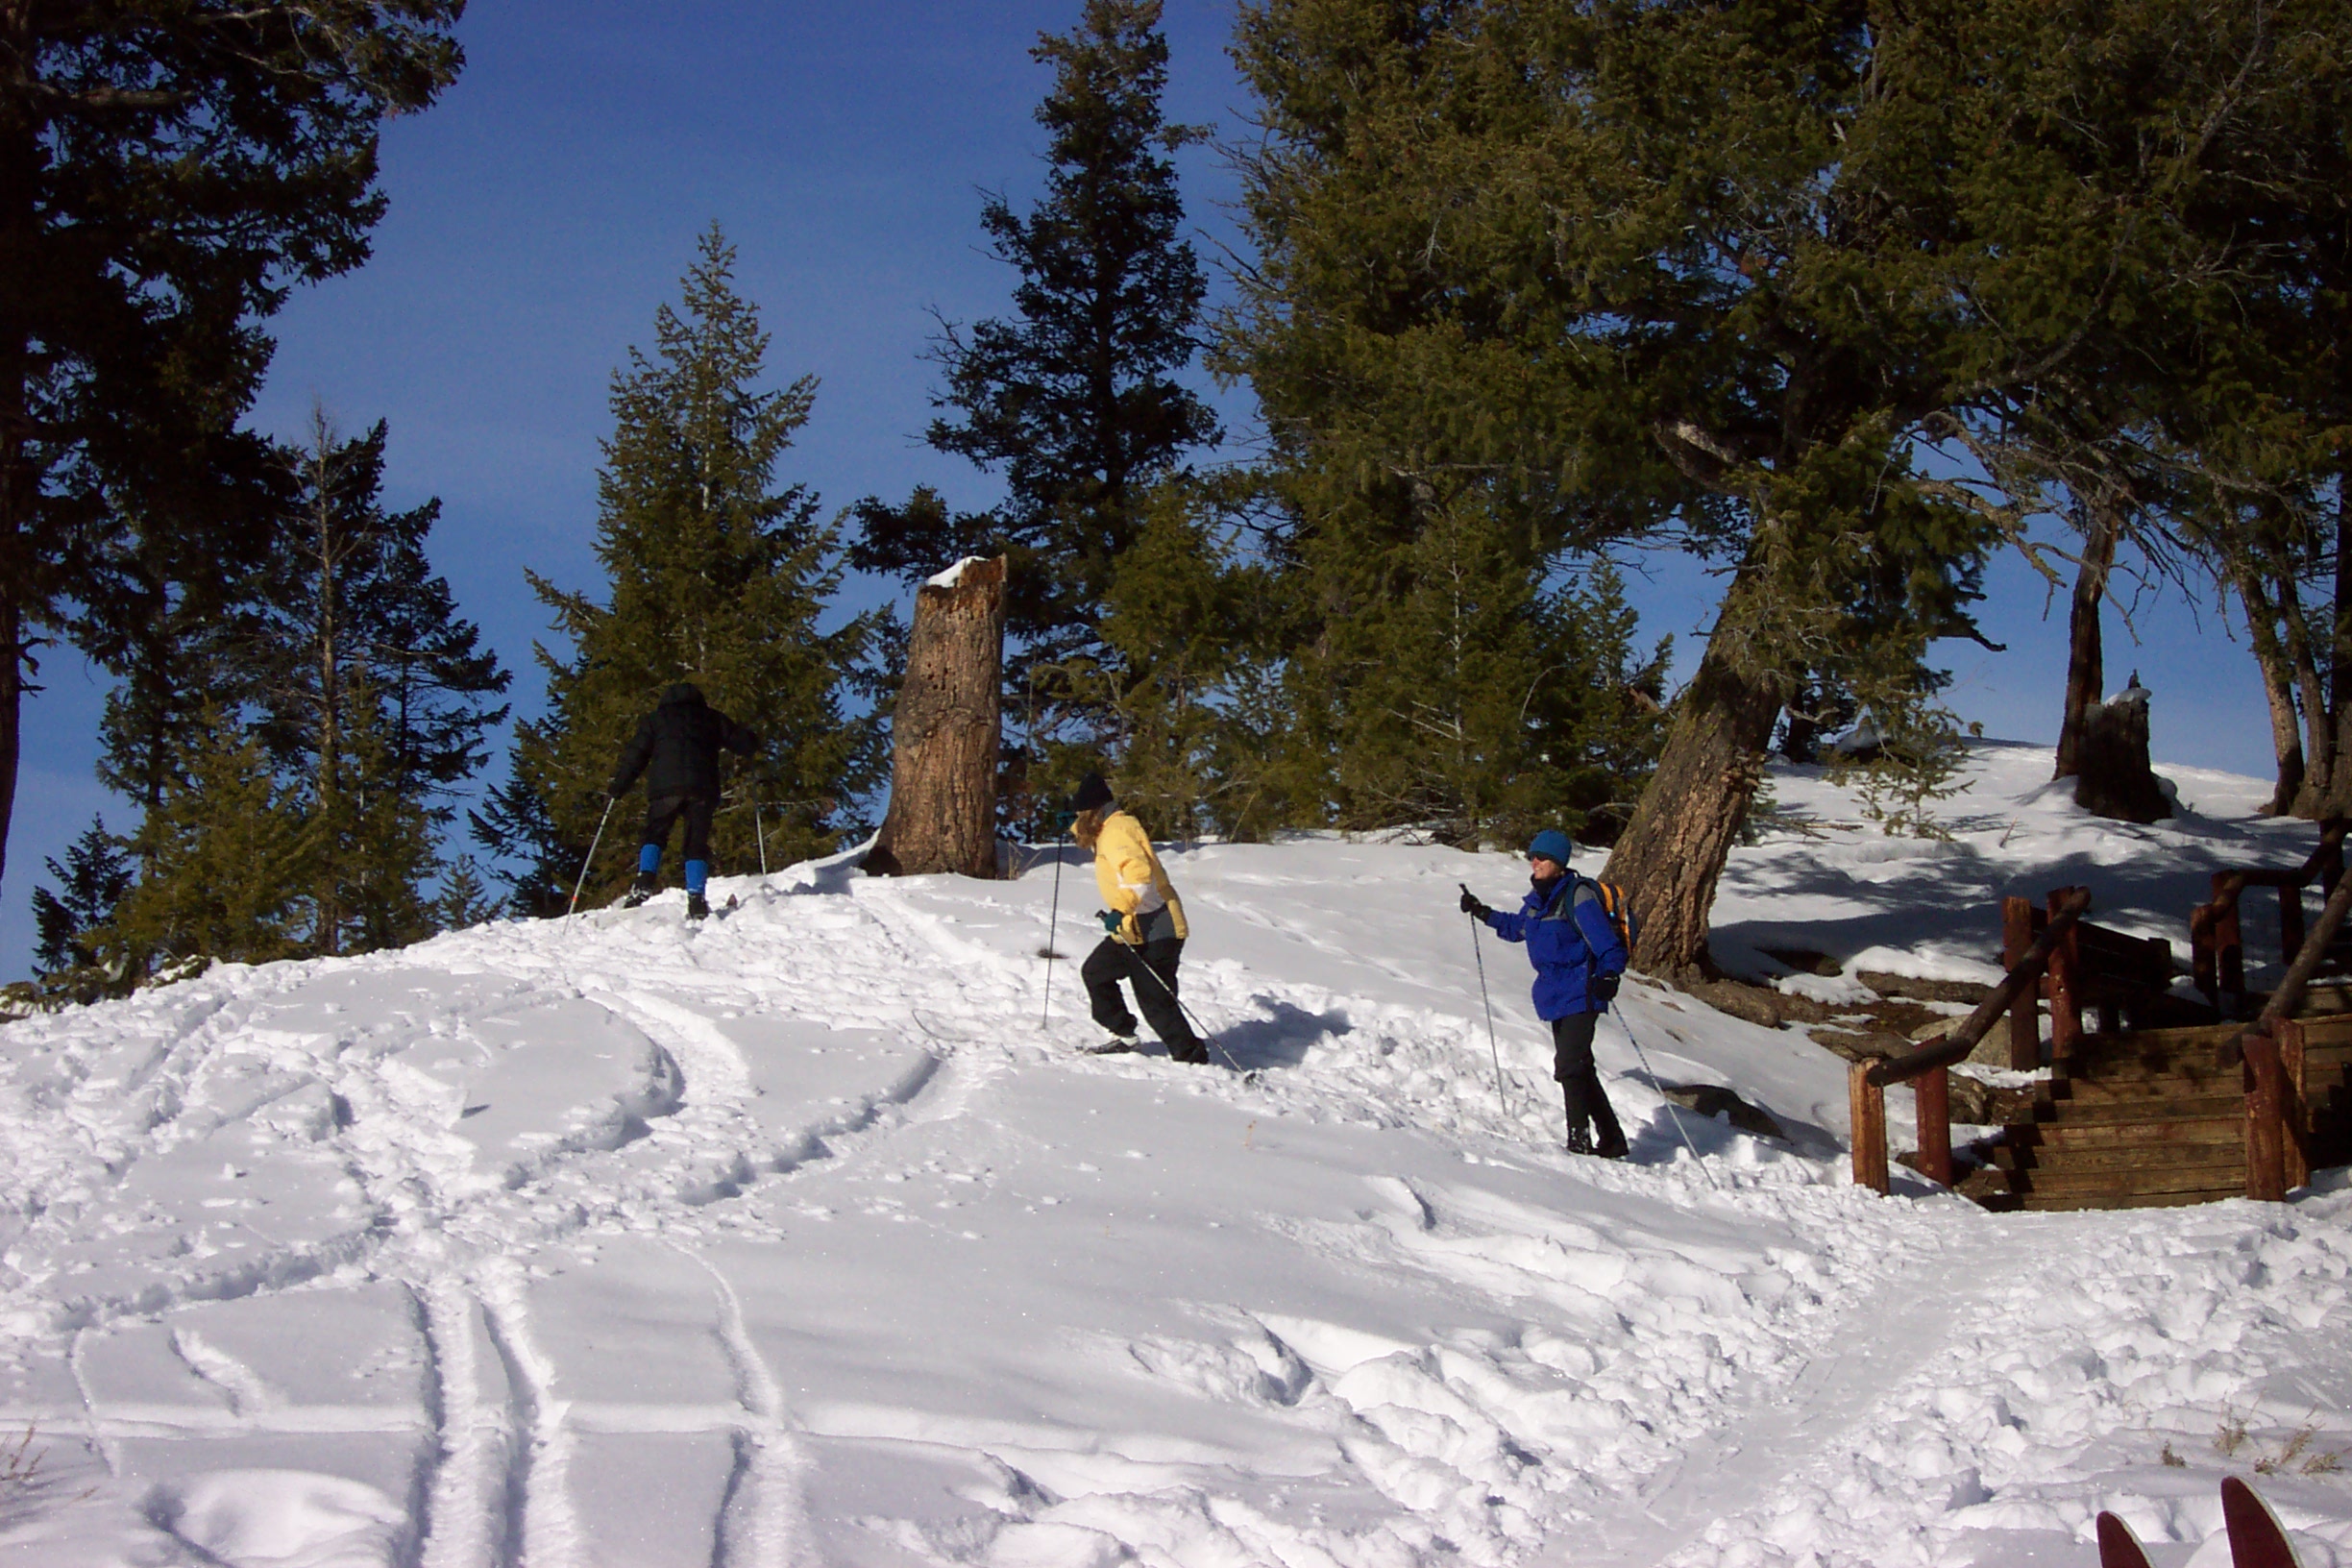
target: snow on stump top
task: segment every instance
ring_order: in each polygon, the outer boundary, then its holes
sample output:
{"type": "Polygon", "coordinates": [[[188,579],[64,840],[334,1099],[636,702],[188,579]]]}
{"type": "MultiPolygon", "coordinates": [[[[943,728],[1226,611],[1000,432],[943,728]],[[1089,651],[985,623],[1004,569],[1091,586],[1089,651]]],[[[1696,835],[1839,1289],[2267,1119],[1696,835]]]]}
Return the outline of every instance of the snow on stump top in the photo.
{"type": "Polygon", "coordinates": [[[961,559],[951,567],[930,577],[922,586],[926,589],[952,591],[960,586],[968,568],[991,564],[985,557],[968,556],[961,559]]]}

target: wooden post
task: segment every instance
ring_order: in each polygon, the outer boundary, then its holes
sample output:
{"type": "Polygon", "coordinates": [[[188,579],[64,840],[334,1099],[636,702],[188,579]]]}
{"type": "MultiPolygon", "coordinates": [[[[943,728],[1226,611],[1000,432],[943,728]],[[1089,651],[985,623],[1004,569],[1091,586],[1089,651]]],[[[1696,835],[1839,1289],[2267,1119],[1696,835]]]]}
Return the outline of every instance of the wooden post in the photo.
{"type": "MultiPolygon", "coordinates": [[[[2080,945],[2077,926],[2070,925],[2060,936],[2051,952],[2048,968],[2051,1025],[2051,1052],[2054,1065],[2064,1065],[2075,1055],[2082,1032],[2079,999],[2080,967],[2080,945]]],[[[2053,891],[2048,896],[2049,911],[2056,915],[2064,902],[2082,890],[2070,888],[2053,891]]]]}
{"type": "MultiPolygon", "coordinates": [[[[2217,958],[2217,985],[2221,992],[2242,999],[2245,992],[2243,948],[2239,909],[2240,897],[2237,887],[2233,884],[2226,896],[2226,901],[2217,911],[2214,926],[2214,940],[2217,958]]],[[[2216,882],[2221,882],[2223,873],[2217,873],[2216,882]]],[[[2217,888],[2217,900],[2224,895],[2217,888]]]]}
{"type": "Polygon", "coordinates": [[[2217,912],[2212,903],[2201,903],[2192,909],[2189,921],[2192,949],[2192,976],[2193,987],[2217,1008],[2219,1000],[2219,983],[2217,968],[2217,912]]]}
{"type": "Polygon", "coordinates": [[[2242,1037],[2246,1092],[2245,1128],[2246,1171],[2244,1195],[2256,1201],[2283,1202],[2286,1193],[2284,1134],[2285,1088],[2279,1042],[2260,1026],[2242,1037]]]}
{"type": "Polygon", "coordinates": [[[1850,1066],[1850,1107],[1852,1140],[1852,1163],[1855,1183],[1886,1195],[1891,1190],[1883,1088],[1871,1081],[1868,1062],[1856,1062],[1850,1066]]]}
{"type": "Polygon", "coordinates": [[[2305,933],[2301,884],[2282,885],[2279,889],[2282,954],[2281,966],[2291,964],[2301,948],[2305,933]]]}
{"type": "Polygon", "coordinates": [[[1932,1181],[1948,1188],[1953,1181],[1948,1068],[1937,1067],[1914,1079],[1919,1168],[1932,1181]]]}
{"type": "MultiPolygon", "coordinates": [[[[2028,985],[2018,992],[2009,1015],[2009,1064],[2012,1070],[2032,1072],[2040,1066],[2040,1013],[2038,985],[2028,985]]],[[[2035,912],[2028,899],[2010,895],[2003,898],[2003,968],[2012,969],[2021,962],[2034,940],[2035,912]]]]}
{"type": "Polygon", "coordinates": [[[863,868],[870,873],[891,875],[950,872],[978,877],[995,877],[995,802],[1006,578],[1006,560],[969,557],[918,590],[905,671],[893,719],[893,781],[886,820],[863,868]]]}
{"type": "Polygon", "coordinates": [[[2311,1119],[2306,1065],[2306,1036],[2303,1024],[2293,1019],[2282,1019],[2274,1026],[2280,1051],[2284,1095],[2283,1123],[2283,1187],[2290,1190],[2309,1184],[2311,1173],[2310,1156],[2311,1119]]]}

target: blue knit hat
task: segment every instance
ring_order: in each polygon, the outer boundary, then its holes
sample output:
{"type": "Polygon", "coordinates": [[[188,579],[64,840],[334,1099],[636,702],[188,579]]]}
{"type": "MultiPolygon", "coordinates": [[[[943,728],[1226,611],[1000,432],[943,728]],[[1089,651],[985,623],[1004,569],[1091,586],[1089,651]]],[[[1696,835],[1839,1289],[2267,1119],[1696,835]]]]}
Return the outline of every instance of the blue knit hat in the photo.
{"type": "Polygon", "coordinates": [[[1528,852],[1531,858],[1547,858],[1565,866],[1575,851],[1573,842],[1566,833],[1555,828],[1548,828],[1538,833],[1531,843],[1528,852]]]}

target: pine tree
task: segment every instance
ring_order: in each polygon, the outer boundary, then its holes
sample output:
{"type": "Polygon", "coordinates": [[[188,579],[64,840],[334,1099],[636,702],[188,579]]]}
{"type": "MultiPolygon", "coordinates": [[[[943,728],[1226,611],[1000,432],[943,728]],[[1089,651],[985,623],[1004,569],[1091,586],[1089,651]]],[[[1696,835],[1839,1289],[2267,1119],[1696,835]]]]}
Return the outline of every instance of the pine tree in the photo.
{"type": "Polygon", "coordinates": [[[1657,768],[1610,861],[1645,913],[1641,966],[1670,975],[1703,965],[1707,909],[1785,699],[1825,672],[1875,706],[1919,703],[1929,643],[1969,633],[1982,560],[2004,522],[1924,469],[1932,422],[2105,373],[2129,328],[2204,300],[2180,286],[2206,259],[2179,216],[2195,200],[2197,135],[2231,114],[2236,19],[2185,1],[2131,11],[2012,0],[1888,11],[1862,4],[1525,7],[1489,0],[1401,8],[1377,0],[1265,0],[1243,8],[1238,57],[1262,104],[1266,139],[1247,167],[1249,223],[1262,248],[1221,363],[1253,379],[1297,502],[1303,560],[1337,563],[1312,584],[1324,627],[1372,612],[1386,563],[1472,497],[1538,561],[1620,541],[1671,538],[1728,570],[1728,584],[1693,681],[1676,704],[1657,768]]]}
{"type": "Polygon", "coordinates": [[[305,956],[311,950],[317,857],[309,824],[295,790],[282,783],[265,747],[231,712],[208,703],[178,744],[177,777],[133,841],[144,870],[95,941],[102,962],[140,976],[197,959],[256,963],[305,956]]]}
{"type": "Polygon", "coordinates": [[[323,409],[314,409],[308,442],[287,457],[295,472],[294,502],[280,523],[278,547],[233,583],[238,599],[233,612],[205,633],[216,665],[257,717],[257,735],[283,776],[300,783],[314,851],[312,949],[331,954],[405,943],[432,930],[428,885],[438,872],[434,827],[453,812],[438,796],[478,765],[482,731],[506,712],[484,705],[510,678],[491,655],[477,650],[478,629],[455,616],[447,582],[430,575],[423,553],[439,503],[391,515],[380,502],[387,429],[381,422],[356,438],[342,438],[323,409]]]}
{"type": "MultiPolygon", "coordinates": [[[[873,617],[852,617],[832,632],[818,629],[842,573],[833,533],[817,523],[818,501],[801,486],[772,489],[775,467],[814,404],[814,380],[760,391],[770,336],[732,282],[734,252],[714,224],[683,280],[681,309],[659,308],[652,355],[635,352],[611,384],[615,432],[604,444],[596,552],[608,577],[607,602],[530,576],[573,653],[537,652],[550,680],[548,717],[519,725],[511,776],[476,819],[477,837],[518,867],[517,908],[549,914],[566,901],[603,808],[603,788],[627,737],[669,684],[693,679],[713,705],[755,728],[768,742],[761,757],[739,773],[714,833],[715,869],[758,868],[754,822],[764,823],[772,865],[834,850],[854,820],[854,801],[879,778],[879,746],[872,722],[844,713],[850,685],[874,635],[873,617]]],[[[606,854],[605,882],[625,873],[625,853],[606,854]]],[[[605,838],[608,851],[627,839],[617,820],[605,838]]]]}
{"type": "Polygon", "coordinates": [[[452,36],[463,0],[382,0],[369,5],[252,5],[235,0],[0,7],[0,851],[13,806],[23,684],[38,639],[61,634],[108,664],[153,606],[137,579],[201,584],[225,564],[253,558],[279,478],[266,441],[236,428],[267,368],[272,345],[257,325],[279,307],[292,284],[337,275],[361,263],[385,202],[376,187],[378,133],[387,116],[425,109],[456,75],[462,57],[452,36]]]}
{"type": "Polygon", "coordinates": [[[850,555],[858,568],[919,579],[966,554],[1009,556],[1007,629],[1017,649],[1007,664],[1007,711],[1027,713],[1041,700],[1048,732],[1071,723],[1075,742],[1090,741],[1103,715],[1100,673],[1112,659],[1102,626],[1118,562],[1145,528],[1147,493],[1193,450],[1219,438],[1210,408],[1173,378],[1195,355],[1205,275],[1182,233],[1183,212],[1171,154],[1203,133],[1165,122],[1161,108],[1168,60],[1159,0],[1087,0],[1079,26],[1068,36],[1044,35],[1032,55],[1056,74],[1036,116],[1049,134],[1047,191],[1025,218],[996,196],[982,210],[993,256],[1019,270],[1015,317],[947,330],[935,354],[947,378],[927,443],[1003,475],[1008,497],[992,512],[955,515],[925,491],[896,508],[870,499],[854,510],[862,533],[850,555]]]}
{"type": "Polygon", "coordinates": [[[54,858],[43,861],[49,875],[61,884],[61,893],[37,885],[32,897],[37,942],[34,961],[37,974],[46,977],[93,967],[96,961],[90,934],[111,922],[116,908],[135,881],[135,870],[119,840],[107,830],[101,816],[68,847],[63,867],[54,858]]]}

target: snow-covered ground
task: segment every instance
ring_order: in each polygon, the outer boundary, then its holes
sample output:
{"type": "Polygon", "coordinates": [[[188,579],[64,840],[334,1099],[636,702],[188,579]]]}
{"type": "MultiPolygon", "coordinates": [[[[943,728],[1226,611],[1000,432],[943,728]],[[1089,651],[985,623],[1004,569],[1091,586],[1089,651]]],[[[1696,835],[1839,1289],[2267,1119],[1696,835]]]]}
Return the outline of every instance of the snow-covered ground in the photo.
{"type": "MultiPolygon", "coordinates": [[[[1145,1564],[2085,1565],[2100,1507],[2138,1526],[2160,1568],[2223,1565],[2217,1478],[2255,1470],[2312,1568],[2351,1561],[2352,1405],[2352,1196],[2338,1171],[2289,1205],[2000,1217],[1918,1187],[1884,1200],[1848,1183],[1843,1063],[1794,1031],[1766,1031],[1637,984],[1599,1050],[1634,1151],[1624,1164],[1566,1157],[1521,952],[1470,935],[1454,884],[1500,901],[1523,881],[1515,857],[1318,840],[1169,853],[1193,926],[1186,997],[1249,1076],[1146,1056],[1091,1058],[1074,961],[1092,943],[1090,875],[1069,859],[1047,1013],[1048,860],[1014,883],[866,879],[836,866],[713,884],[742,907],[698,929],[671,893],[641,911],[478,928],[391,955],[245,969],[0,1029],[0,1421],[31,1435],[0,1482],[0,1562],[278,1565],[1145,1564]],[[1786,1143],[1685,1117],[1694,1161],[1652,1083],[1727,1083],[1790,1130],[1786,1143]],[[1499,1086],[1479,991],[1482,960],[1506,1082],[1499,1086]]],[[[2213,867],[2299,860],[2313,830],[2254,820],[2255,781],[2180,770],[2181,820],[2147,829],[2087,821],[2046,779],[2046,751],[1985,745],[1941,841],[1886,839],[1817,775],[1778,777],[1779,824],[1735,855],[1716,915],[1727,957],[1804,947],[1860,968],[1988,975],[1998,894],[2089,882],[2103,921],[2179,937],[2213,867]]]]}

